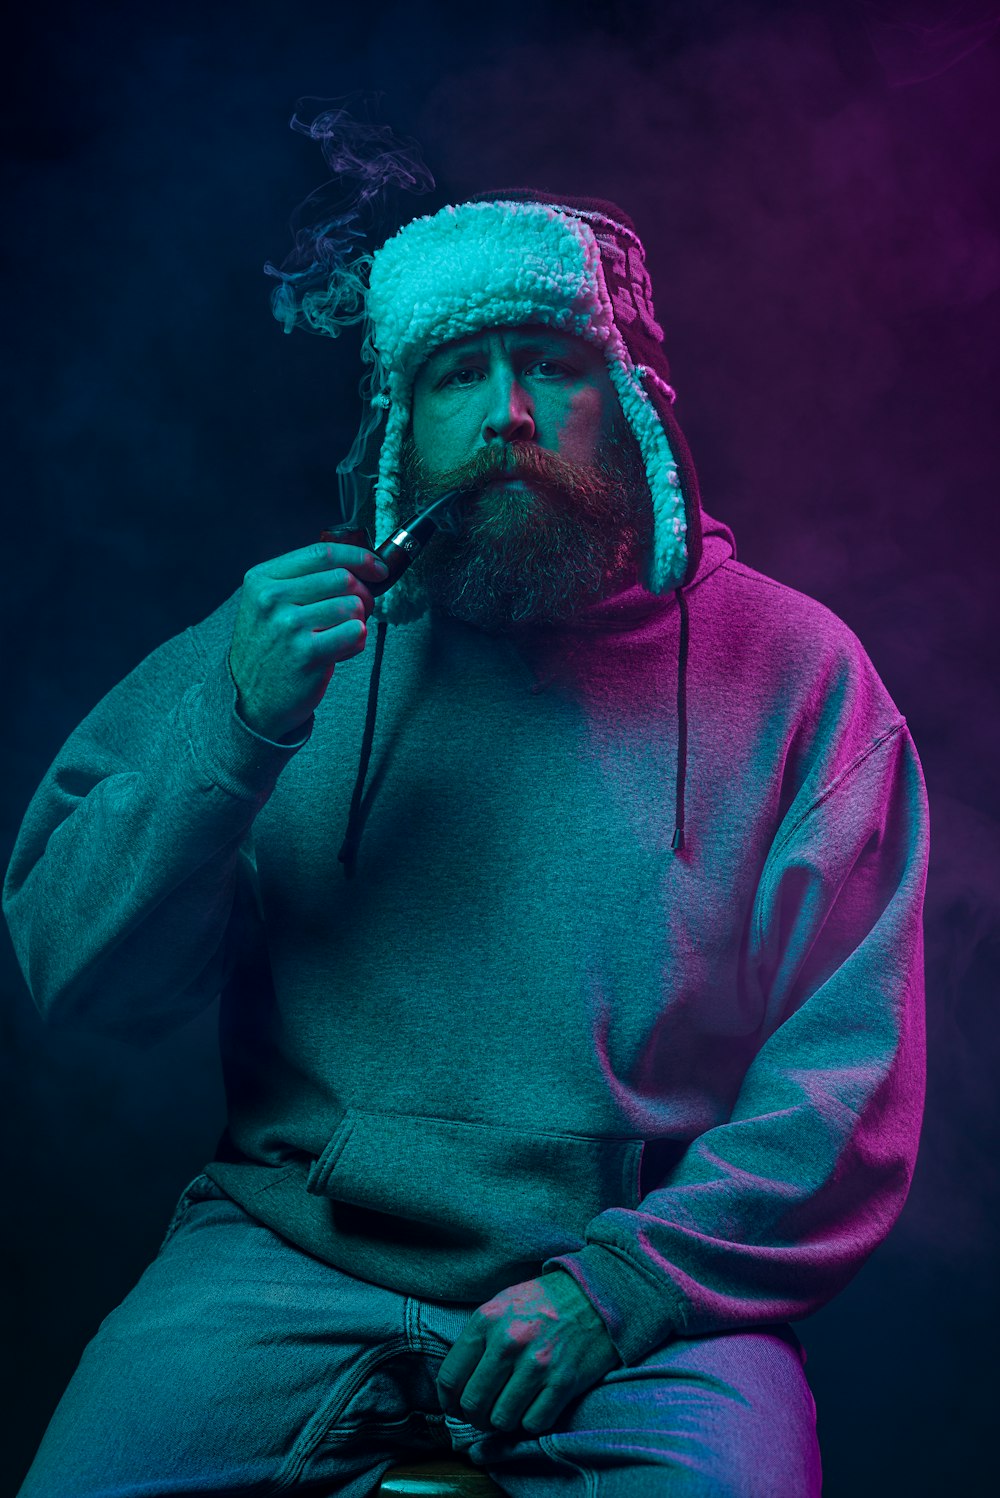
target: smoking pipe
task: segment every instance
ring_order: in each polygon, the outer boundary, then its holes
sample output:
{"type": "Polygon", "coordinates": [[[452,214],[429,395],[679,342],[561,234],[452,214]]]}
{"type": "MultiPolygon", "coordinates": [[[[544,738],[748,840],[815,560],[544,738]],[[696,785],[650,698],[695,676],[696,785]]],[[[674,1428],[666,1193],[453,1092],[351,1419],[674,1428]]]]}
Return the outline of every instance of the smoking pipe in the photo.
{"type": "Polygon", "coordinates": [[[373,546],[368,529],[342,526],[323,530],[320,537],[322,541],[356,545],[368,548],[388,566],[389,574],[387,579],[365,583],[372,596],[380,596],[394,584],[422,551],[437,529],[455,532],[457,528],[451,506],[463,490],[455,488],[448,491],[419,511],[378,546],[373,546]]]}

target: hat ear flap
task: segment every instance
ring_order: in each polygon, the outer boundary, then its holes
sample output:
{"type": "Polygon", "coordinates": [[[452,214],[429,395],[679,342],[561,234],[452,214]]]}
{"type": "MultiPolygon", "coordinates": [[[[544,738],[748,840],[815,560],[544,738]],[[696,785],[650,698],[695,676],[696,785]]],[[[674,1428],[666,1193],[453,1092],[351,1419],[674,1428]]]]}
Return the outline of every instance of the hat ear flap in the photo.
{"type": "MultiPolygon", "coordinates": [[[[403,446],[411,419],[411,404],[408,387],[398,376],[390,378],[389,386],[391,403],[381,450],[375,488],[375,537],[378,544],[389,538],[409,517],[397,513],[402,469],[403,446]]],[[[378,622],[401,624],[412,622],[426,612],[430,604],[430,596],[417,571],[409,569],[402,573],[393,586],[374,600],[373,615],[378,622]]]]}
{"type": "Polygon", "coordinates": [[[674,413],[672,399],[653,381],[647,381],[647,395],[657,413],[676,466],[686,519],[685,541],[687,560],[682,582],[690,583],[696,575],[701,561],[703,546],[703,528],[701,498],[697,474],[687,441],[674,413]]]}
{"type": "Polygon", "coordinates": [[[627,368],[618,354],[609,348],[607,360],[609,373],[627,422],[637,442],[644,465],[652,503],[653,529],[647,557],[644,584],[649,591],[658,595],[671,591],[682,583],[689,572],[686,539],[688,528],[678,466],[659,410],[642,382],[647,370],[640,365],[627,368]]]}

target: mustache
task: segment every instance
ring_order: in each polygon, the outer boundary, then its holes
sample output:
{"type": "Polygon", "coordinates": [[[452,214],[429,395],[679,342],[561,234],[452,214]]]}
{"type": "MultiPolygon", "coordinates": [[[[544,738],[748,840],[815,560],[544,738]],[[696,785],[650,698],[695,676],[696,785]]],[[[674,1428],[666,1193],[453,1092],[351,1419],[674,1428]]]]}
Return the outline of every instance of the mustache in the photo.
{"type": "Polygon", "coordinates": [[[452,488],[468,495],[477,494],[493,481],[504,477],[532,480],[542,488],[570,498],[587,498],[594,490],[594,477],[592,473],[532,443],[516,442],[502,445],[493,444],[480,450],[464,463],[430,478],[419,464],[416,477],[422,497],[431,502],[452,488]]]}

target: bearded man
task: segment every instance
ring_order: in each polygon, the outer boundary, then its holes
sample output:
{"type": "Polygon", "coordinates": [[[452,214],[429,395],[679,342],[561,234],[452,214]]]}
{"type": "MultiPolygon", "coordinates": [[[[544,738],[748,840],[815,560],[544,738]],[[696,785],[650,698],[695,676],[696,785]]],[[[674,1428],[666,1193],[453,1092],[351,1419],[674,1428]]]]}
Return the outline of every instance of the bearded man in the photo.
{"type": "Polygon", "coordinates": [[[928,820],[920,765],[905,723],[854,634],[822,605],[738,563],[730,528],[706,515],[680,428],[639,235],[616,204],[506,189],[410,221],[373,256],[366,294],[376,396],[387,417],[375,485],[375,534],[388,535],[420,504],[457,488],[464,497],[455,529],[439,533],[392,587],[369,547],[325,541],[260,564],[217,612],[151,654],[73,733],[30,805],[6,883],[6,912],[33,996],[47,1017],[148,1042],[219,995],[229,1122],[214,1157],[184,1191],[157,1257],[87,1348],[40,1449],[23,1494],[370,1493],[401,1453],[459,1450],[516,1498],[819,1494],[815,1412],[794,1321],[830,1301],[886,1235],[903,1205],[914,1165],[923,1100],[922,915],[928,820]]]}

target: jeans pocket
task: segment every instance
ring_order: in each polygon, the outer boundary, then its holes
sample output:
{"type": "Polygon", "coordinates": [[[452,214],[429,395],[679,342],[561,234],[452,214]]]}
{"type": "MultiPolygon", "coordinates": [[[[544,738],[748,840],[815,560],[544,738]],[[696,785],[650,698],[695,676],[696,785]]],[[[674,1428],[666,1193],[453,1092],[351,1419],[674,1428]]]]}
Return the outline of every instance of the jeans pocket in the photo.
{"type": "Polygon", "coordinates": [[[157,1252],[157,1256],[162,1252],[181,1225],[194,1205],[202,1201],[225,1199],[226,1194],[204,1171],[193,1178],[183,1190],[178,1200],[173,1214],[157,1252]]]}

